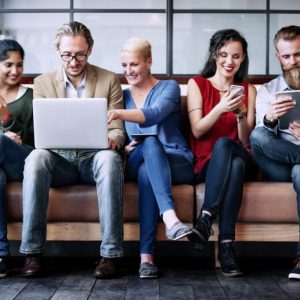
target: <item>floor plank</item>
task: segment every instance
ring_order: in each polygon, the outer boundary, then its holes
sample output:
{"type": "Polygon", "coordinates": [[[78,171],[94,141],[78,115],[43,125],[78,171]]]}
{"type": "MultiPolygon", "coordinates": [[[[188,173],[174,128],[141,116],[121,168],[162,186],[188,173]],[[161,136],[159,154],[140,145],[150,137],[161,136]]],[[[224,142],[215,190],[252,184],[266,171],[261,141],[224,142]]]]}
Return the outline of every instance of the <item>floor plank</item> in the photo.
{"type": "Polygon", "coordinates": [[[300,281],[290,281],[287,277],[290,266],[290,261],[286,259],[263,259],[255,258],[242,260],[241,265],[246,275],[238,278],[228,278],[223,276],[219,269],[215,269],[212,260],[205,258],[176,258],[161,258],[157,260],[161,275],[158,279],[143,280],[138,278],[138,268],[139,264],[137,258],[125,258],[119,261],[120,276],[114,279],[106,280],[99,280],[93,277],[94,264],[95,260],[91,258],[70,259],[50,258],[45,258],[45,272],[41,278],[27,279],[20,276],[19,269],[22,264],[20,260],[7,277],[0,280],[0,299],[4,300],[45,299],[66,300],[70,299],[91,300],[117,300],[121,299],[132,300],[159,300],[220,299],[300,299],[300,281]]]}
{"type": "Polygon", "coordinates": [[[119,278],[107,280],[97,280],[94,286],[88,299],[91,300],[115,300],[124,299],[125,297],[127,287],[127,283],[128,281],[127,277],[121,277],[123,278],[119,278]]]}

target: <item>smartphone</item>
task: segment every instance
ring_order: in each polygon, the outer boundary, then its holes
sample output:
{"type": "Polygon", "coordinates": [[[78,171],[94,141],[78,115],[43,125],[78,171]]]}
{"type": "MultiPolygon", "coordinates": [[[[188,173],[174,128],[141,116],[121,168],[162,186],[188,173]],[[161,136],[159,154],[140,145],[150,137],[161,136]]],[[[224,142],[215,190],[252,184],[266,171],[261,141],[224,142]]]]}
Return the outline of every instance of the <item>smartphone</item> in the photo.
{"type": "Polygon", "coordinates": [[[243,95],[244,91],[244,87],[243,86],[235,85],[231,85],[230,87],[230,91],[234,93],[236,97],[237,96],[243,95]]]}

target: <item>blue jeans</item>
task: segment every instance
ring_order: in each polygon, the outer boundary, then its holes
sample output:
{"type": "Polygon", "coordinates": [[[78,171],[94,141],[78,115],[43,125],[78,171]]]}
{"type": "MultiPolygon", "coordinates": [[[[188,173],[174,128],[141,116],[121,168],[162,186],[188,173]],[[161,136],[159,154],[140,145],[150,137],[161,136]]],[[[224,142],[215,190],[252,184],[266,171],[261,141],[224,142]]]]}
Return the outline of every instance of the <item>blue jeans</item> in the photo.
{"type": "Polygon", "coordinates": [[[213,218],[218,215],[219,219],[219,240],[223,240],[227,239],[231,240],[235,240],[235,227],[242,200],[243,190],[243,184],[246,178],[246,176],[250,171],[251,161],[249,155],[243,146],[237,143],[231,139],[226,137],[221,137],[216,142],[214,146],[211,158],[198,175],[197,174],[196,182],[205,182],[205,196],[202,210],[206,210],[212,214],[213,218]]]}
{"type": "Polygon", "coordinates": [[[172,194],[172,183],[177,184],[191,184],[193,181],[193,165],[185,157],[174,154],[167,154],[157,137],[147,137],[136,148],[129,157],[126,168],[125,178],[128,180],[137,180],[139,187],[139,208],[140,230],[140,253],[145,254],[152,254],[154,250],[158,217],[168,210],[175,209],[172,194]]]}
{"type": "Polygon", "coordinates": [[[7,219],[5,197],[5,191],[6,183],[10,181],[23,181],[23,172],[25,159],[33,149],[30,146],[18,144],[11,139],[4,135],[0,133],[0,256],[9,256],[9,243],[7,239],[7,219]]]}
{"type": "MultiPolygon", "coordinates": [[[[300,146],[283,139],[276,135],[274,133],[263,127],[255,128],[250,137],[250,142],[254,157],[262,171],[265,173],[270,181],[281,182],[293,182],[293,186],[297,194],[297,203],[298,217],[300,222],[300,146]]],[[[300,256],[300,242],[298,242],[297,256],[300,256]]]]}
{"type": "Polygon", "coordinates": [[[34,254],[43,253],[46,240],[47,209],[49,188],[81,183],[88,184],[96,184],[97,193],[101,226],[102,241],[100,249],[100,255],[108,258],[119,257],[123,255],[123,183],[124,179],[122,161],[120,155],[116,152],[112,150],[88,151],[83,151],[61,150],[58,154],[47,150],[39,149],[35,149],[27,158],[25,164],[23,187],[23,221],[22,242],[20,248],[20,252],[26,254],[34,254]]]}

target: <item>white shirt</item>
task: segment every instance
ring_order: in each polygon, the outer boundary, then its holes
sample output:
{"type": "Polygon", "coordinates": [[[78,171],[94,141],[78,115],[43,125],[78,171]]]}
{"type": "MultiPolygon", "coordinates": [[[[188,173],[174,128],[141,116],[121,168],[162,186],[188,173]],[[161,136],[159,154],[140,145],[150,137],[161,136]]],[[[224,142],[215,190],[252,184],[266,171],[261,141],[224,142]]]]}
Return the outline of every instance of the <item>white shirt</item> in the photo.
{"type": "Polygon", "coordinates": [[[68,78],[64,69],[63,70],[63,74],[64,82],[66,90],[66,97],[69,98],[81,98],[85,96],[86,92],[86,73],[85,75],[80,84],[80,85],[75,88],[68,78]]]}
{"type": "MultiPolygon", "coordinates": [[[[258,90],[256,98],[256,127],[264,126],[263,119],[276,97],[276,92],[283,91],[292,90],[287,84],[284,79],[282,75],[281,75],[267,83],[262,85],[260,89],[258,90]]],[[[300,141],[296,139],[293,135],[279,130],[278,125],[274,128],[269,128],[265,126],[268,130],[272,131],[277,134],[282,138],[292,142],[295,144],[300,144],[300,141]]]]}

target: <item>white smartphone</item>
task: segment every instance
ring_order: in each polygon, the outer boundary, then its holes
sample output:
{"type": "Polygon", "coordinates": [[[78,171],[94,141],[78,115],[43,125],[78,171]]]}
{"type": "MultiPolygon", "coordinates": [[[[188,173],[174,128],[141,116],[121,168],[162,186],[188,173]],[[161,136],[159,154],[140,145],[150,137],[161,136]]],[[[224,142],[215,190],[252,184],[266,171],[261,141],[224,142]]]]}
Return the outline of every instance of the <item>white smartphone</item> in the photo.
{"type": "Polygon", "coordinates": [[[235,85],[231,85],[230,87],[230,91],[234,93],[236,97],[237,96],[243,95],[244,91],[244,87],[243,86],[235,85]]]}

